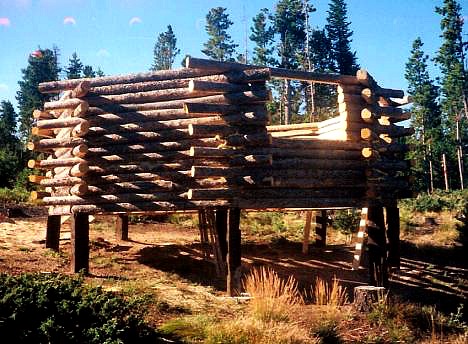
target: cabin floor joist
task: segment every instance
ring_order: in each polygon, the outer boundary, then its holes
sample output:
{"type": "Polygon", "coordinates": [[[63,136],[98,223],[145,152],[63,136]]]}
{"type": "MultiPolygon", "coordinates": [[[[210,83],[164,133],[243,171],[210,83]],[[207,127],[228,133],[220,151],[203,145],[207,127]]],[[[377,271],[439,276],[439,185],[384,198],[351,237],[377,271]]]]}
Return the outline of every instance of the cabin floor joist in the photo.
{"type": "MultiPolygon", "coordinates": [[[[128,214],[141,213],[215,210],[218,215],[213,228],[221,238],[223,248],[221,258],[227,265],[228,291],[233,294],[239,288],[240,268],[240,210],[369,208],[368,217],[362,227],[367,233],[373,283],[383,285],[386,281],[381,272],[387,263],[398,266],[399,218],[395,200],[408,196],[409,182],[407,175],[409,164],[403,157],[409,148],[398,140],[412,133],[412,129],[397,125],[411,116],[400,107],[410,101],[401,90],[381,88],[365,70],[359,70],[356,76],[324,74],[187,58],[186,68],[129,75],[45,82],[39,85],[39,90],[56,98],[34,112],[33,140],[28,143],[28,148],[40,153],[43,158],[28,161],[28,166],[42,173],[30,176],[30,181],[38,184],[40,190],[30,196],[49,208],[46,246],[58,250],[58,236],[60,232],[60,216],[72,216],[73,271],[87,270],[89,251],[87,218],[89,214],[117,214],[117,238],[128,240],[128,214]],[[336,85],[338,115],[321,122],[269,126],[270,116],[265,105],[272,97],[267,85],[270,78],[281,78],[336,85]],[[387,216],[387,224],[382,214],[385,207],[387,216]]],[[[325,223],[319,235],[325,243],[325,223]]]]}

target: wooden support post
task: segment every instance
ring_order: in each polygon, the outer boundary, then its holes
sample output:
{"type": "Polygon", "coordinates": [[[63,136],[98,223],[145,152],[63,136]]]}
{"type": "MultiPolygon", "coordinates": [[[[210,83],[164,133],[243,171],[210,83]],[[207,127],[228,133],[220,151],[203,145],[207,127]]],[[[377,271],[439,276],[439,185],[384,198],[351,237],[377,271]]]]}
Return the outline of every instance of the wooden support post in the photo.
{"type": "Polygon", "coordinates": [[[228,208],[216,208],[216,231],[218,239],[219,246],[221,253],[221,255],[223,262],[226,262],[227,250],[227,237],[228,215],[228,208]]]}
{"type": "Polygon", "coordinates": [[[357,270],[359,267],[361,262],[364,245],[365,232],[366,234],[367,232],[368,210],[368,208],[362,208],[361,213],[361,217],[359,225],[359,228],[355,245],[355,249],[353,257],[353,269],[357,270]]]}
{"type": "Polygon", "coordinates": [[[55,251],[59,251],[60,230],[61,224],[61,216],[59,215],[49,215],[47,218],[46,241],[46,248],[49,248],[55,251]]]}
{"type": "Polygon", "coordinates": [[[77,213],[73,215],[71,226],[71,239],[72,245],[71,268],[71,272],[77,273],[83,270],[85,273],[89,273],[89,215],[86,213],[77,213]]]}
{"type": "Polygon", "coordinates": [[[326,245],[327,220],[327,212],[326,210],[322,210],[319,216],[316,216],[316,227],[315,225],[316,233],[316,240],[315,242],[317,247],[325,247],[326,245]]]}
{"type": "Polygon", "coordinates": [[[227,242],[228,246],[227,263],[227,292],[229,296],[234,296],[240,294],[241,282],[241,242],[240,219],[240,208],[230,208],[228,215],[227,242]]]}
{"type": "Polygon", "coordinates": [[[206,210],[201,208],[198,212],[199,227],[200,237],[201,247],[202,253],[205,259],[209,258],[210,253],[209,250],[209,244],[208,225],[206,216],[206,210]]]}
{"type": "Polygon", "coordinates": [[[384,287],[388,287],[388,275],[387,266],[386,247],[385,224],[384,220],[383,207],[372,206],[368,208],[368,235],[369,269],[370,284],[374,286],[384,287]]]}
{"type": "Polygon", "coordinates": [[[388,266],[399,269],[400,267],[400,228],[399,209],[395,206],[390,207],[386,207],[387,232],[388,244],[388,266]]]}
{"type": "Polygon", "coordinates": [[[116,218],[115,227],[116,239],[119,240],[127,241],[129,240],[128,231],[128,225],[129,219],[127,214],[119,214],[116,218]]]}
{"type": "Polygon", "coordinates": [[[307,211],[306,214],[306,218],[304,227],[302,253],[304,254],[308,254],[309,246],[310,233],[312,217],[313,217],[313,211],[307,211]]]}

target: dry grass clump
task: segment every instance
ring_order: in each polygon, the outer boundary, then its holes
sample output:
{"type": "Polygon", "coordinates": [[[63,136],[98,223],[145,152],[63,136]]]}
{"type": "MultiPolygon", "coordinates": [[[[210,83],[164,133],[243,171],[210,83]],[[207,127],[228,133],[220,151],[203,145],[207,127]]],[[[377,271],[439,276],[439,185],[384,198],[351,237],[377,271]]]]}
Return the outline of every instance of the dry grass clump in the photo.
{"type": "Polygon", "coordinates": [[[310,337],[307,330],[293,323],[283,322],[266,322],[248,317],[237,320],[227,321],[217,324],[213,324],[207,331],[207,336],[204,343],[212,344],[225,343],[280,344],[286,344],[319,343],[318,340],[310,337]]]}
{"type": "Polygon", "coordinates": [[[248,292],[252,298],[249,305],[253,317],[259,320],[267,322],[272,321],[288,321],[299,306],[303,304],[303,299],[298,290],[297,281],[291,276],[286,280],[281,279],[276,272],[269,268],[262,267],[259,269],[254,269],[247,277],[244,282],[244,288],[248,292]]]}
{"type": "Polygon", "coordinates": [[[343,305],[347,303],[348,301],[346,290],[346,288],[340,285],[335,276],[331,284],[317,276],[315,285],[312,289],[312,293],[314,297],[315,303],[317,305],[323,306],[338,307],[343,305]]]}

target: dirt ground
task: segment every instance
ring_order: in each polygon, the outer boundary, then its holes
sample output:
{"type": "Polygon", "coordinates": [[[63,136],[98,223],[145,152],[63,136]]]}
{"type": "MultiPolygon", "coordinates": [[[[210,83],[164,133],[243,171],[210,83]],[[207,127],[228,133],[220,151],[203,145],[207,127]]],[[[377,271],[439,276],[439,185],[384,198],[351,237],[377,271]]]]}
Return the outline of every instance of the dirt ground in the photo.
{"type": "MultiPolygon", "coordinates": [[[[170,307],[193,312],[217,312],[222,304],[231,301],[230,307],[223,307],[228,313],[235,310],[236,301],[228,300],[224,294],[225,282],[216,275],[214,265],[203,257],[197,229],[184,227],[168,223],[130,224],[128,241],[120,241],[115,238],[112,218],[97,218],[91,225],[90,235],[91,249],[89,282],[113,290],[127,292],[149,290],[163,299],[170,307]]],[[[454,312],[461,303],[466,304],[468,293],[468,261],[462,247],[430,247],[418,246],[410,242],[402,242],[402,269],[391,276],[391,292],[402,299],[429,305],[436,305],[438,309],[447,312],[454,312]]],[[[248,240],[242,247],[244,274],[254,267],[263,265],[270,266],[282,276],[294,275],[302,289],[308,291],[318,275],[328,280],[335,276],[351,291],[354,286],[366,284],[368,275],[365,269],[356,271],[351,268],[353,246],[335,243],[322,249],[312,247],[308,255],[301,254],[301,243],[278,239],[275,243],[248,240]]],[[[68,223],[62,225],[59,254],[46,249],[44,242],[46,217],[10,219],[0,224],[0,271],[15,274],[26,272],[57,273],[70,273],[70,228],[68,223]]]]}

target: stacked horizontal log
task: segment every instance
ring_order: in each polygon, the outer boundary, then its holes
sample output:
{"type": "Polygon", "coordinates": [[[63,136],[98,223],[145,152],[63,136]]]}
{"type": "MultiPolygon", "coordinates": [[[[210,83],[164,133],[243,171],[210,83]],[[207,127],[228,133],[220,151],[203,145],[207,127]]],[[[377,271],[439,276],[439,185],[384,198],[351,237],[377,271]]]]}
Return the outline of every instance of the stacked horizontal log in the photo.
{"type": "Polygon", "coordinates": [[[362,155],[366,158],[368,165],[365,172],[367,179],[367,196],[370,201],[379,201],[383,204],[390,204],[396,199],[410,196],[410,187],[408,177],[409,162],[404,160],[404,156],[408,149],[407,145],[399,143],[399,139],[414,133],[413,128],[398,125],[398,123],[410,119],[411,114],[400,107],[412,101],[400,90],[386,89],[379,86],[372,77],[364,70],[358,70],[357,76],[360,86],[354,89],[348,89],[348,94],[339,93],[339,98],[349,98],[345,102],[340,104],[340,109],[345,108],[351,122],[358,123],[350,126],[348,137],[358,137],[358,130],[361,140],[367,144],[362,150],[362,155]]]}
{"type": "Polygon", "coordinates": [[[215,199],[189,199],[189,191],[207,188],[239,188],[250,185],[254,178],[243,173],[243,166],[254,169],[272,163],[269,155],[238,154],[216,158],[192,154],[192,148],[211,149],[235,148],[245,152],[251,147],[268,147],[270,139],[265,128],[269,118],[263,105],[271,96],[264,83],[270,76],[270,69],[260,68],[243,71],[212,72],[207,70],[186,68],[125,76],[94,78],[43,83],[38,87],[42,92],[66,94],[58,100],[45,103],[43,110],[34,112],[35,123],[33,134],[38,136],[27,147],[44,154],[47,158],[29,161],[29,167],[41,170],[43,174],[30,176],[30,180],[43,187],[44,191],[36,192],[32,197],[41,199],[44,205],[48,205],[50,214],[63,214],[81,212],[129,212],[191,210],[201,207],[228,205],[227,201],[215,199]]]}
{"type": "Polygon", "coordinates": [[[370,200],[401,197],[408,184],[407,180],[399,177],[407,167],[401,156],[408,148],[394,140],[409,134],[412,130],[394,124],[409,118],[409,114],[399,109],[399,104],[406,102],[401,91],[380,88],[366,72],[360,71],[356,77],[298,72],[189,58],[187,68],[122,76],[60,81],[40,84],[39,89],[45,93],[62,93],[58,100],[45,103],[43,109],[34,112],[35,125],[32,132],[35,138],[27,147],[43,154],[45,158],[29,161],[28,166],[44,172],[29,177],[43,188],[31,196],[48,205],[50,214],[89,213],[175,211],[224,206],[256,209],[277,208],[303,208],[362,207],[370,200]],[[340,116],[321,122],[275,126],[269,125],[269,116],[264,105],[271,97],[265,85],[271,76],[337,84],[340,116]]]}

